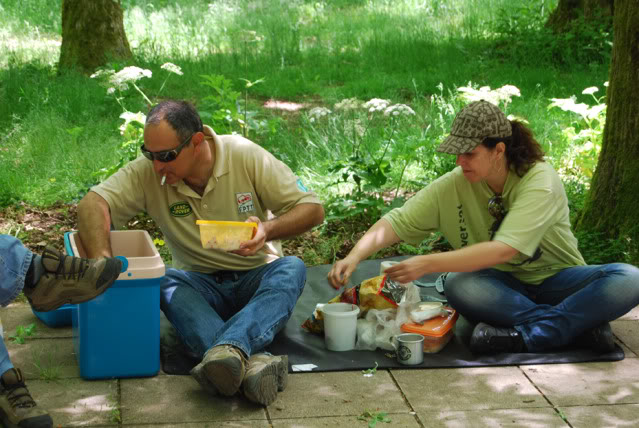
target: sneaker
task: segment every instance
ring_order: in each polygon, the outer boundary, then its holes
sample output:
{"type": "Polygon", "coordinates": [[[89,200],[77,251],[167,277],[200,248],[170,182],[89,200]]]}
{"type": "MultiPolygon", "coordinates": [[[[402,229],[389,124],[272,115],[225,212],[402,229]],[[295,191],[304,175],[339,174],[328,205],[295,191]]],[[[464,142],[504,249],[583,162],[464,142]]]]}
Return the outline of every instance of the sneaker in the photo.
{"type": "Polygon", "coordinates": [[[85,302],[94,298],[105,292],[113,283],[120,274],[122,263],[118,258],[89,259],[64,255],[51,247],[47,247],[42,256],[42,262],[45,272],[34,287],[29,290],[23,290],[26,296],[35,310],[44,312],[54,310],[65,304],[75,304],[85,302]]]}
{"type": "Polygon", "coordinates": [[[19,369],[12,368],[6,371],[0,378],[0,418],[6,427],[37,428],[48,428],[53,426],[53,421],[49,414],[43,409],[37,406],[26,387],[22,373],[19,369]]]}
{"type": "Polygon", "coordinates": [[[524,352],[525,348],[525,344],[521,335],[518,331],[513,328],[494,327],[480,321],[475,327],[472,334],[469,347],[472,352],[478,354],[508,353],[517,352],[524,352]]]}
{"type": "Polygon", "coordinates": [[[287,385],[288,367],[288,356],[275,356],[263,353],[251,356],[247,372],[242,383],[242,391],[245,397],[252,402],[267,406],[271,404],[277,397],[277,392],[285,389],[287,385]]]}
{"type": "Polygon", "coordinates": [[[615,351],[616,347],[613,334],[610,323],[606,322],[596,327],[586,331],[575,339],[575,344],[581,347],[588,348],[600,353],[609,353],[615,351]]]}
{"type": "Polygon", "coordinates": [[[244,378],[247,362],[242,351],[235,347],[228,345],[221,345],[210,348],[206,353],[201,363],[204,374],[213,387],[221,394],[225,396],[232,396],[238,391],[244,378]]]}

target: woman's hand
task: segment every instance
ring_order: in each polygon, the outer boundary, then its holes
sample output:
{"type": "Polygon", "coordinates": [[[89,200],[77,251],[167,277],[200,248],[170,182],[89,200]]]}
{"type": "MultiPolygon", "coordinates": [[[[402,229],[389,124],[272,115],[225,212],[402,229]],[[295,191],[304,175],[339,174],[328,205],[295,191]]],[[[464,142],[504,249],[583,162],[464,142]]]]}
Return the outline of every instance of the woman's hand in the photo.
{"type": "Polygon", "coordinates": [[[264,245],[266,241],[266,234],[265,229],[263,224],[258,217],[252,216],[245,221],[248,222],[253,222],[257,223],[257,227],[251,240],[240,243],[240,248],[230,252],[243,256],[250,256],[256,254],[264,245]]]}
{"type": "Polygon", "coordinates": [[[417,279],[430,272],[427,266],[427,256],[416,256],[391,266],[384,271],[384,274],[388,276],[391,280],[401,283],[408,283],[417,279]]]}
{"type": "Polygon", "coordinates": [[[329,272],[327,277],[329,282],[333,288],[338,289],[343,286],[347,285],[350,278],[358,263],[359,262],[347,256],[346,258],[338,261],[333,265],[331,271],[329,272]]]}

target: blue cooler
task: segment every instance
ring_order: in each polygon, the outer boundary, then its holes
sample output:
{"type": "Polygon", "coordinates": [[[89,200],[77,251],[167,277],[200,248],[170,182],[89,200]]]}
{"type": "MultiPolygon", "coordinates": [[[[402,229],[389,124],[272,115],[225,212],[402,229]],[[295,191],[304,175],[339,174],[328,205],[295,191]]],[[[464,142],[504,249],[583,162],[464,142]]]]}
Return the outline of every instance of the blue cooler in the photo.
{"type": "Polygon", "coordinates": [[[77,305],[65,304],[55,310],[51,311],[43,312],[37,311],[32,308],[32,312],[45,324],[50,327],[66,327],[72,325],[72,312],[77,311],[77,305]]]}
{"type": "MultiPolygon", "coordinates": [[[[160,366],[160,284],[165,271],[164,264],[148,233],[140,230],[111,231],[111,243],[113,255],[123,258],[125,269],[114,283],[105,293],[90,301],[77,305],[77,310],[72,312],[73,340],[75,353],[80,369],[80,376],[86,379],[96,379],[153,376],[159,372],[160,366]]],[[[87,257],[77,232],[67,232],[64,238],[67,254],[87,257]]]]}

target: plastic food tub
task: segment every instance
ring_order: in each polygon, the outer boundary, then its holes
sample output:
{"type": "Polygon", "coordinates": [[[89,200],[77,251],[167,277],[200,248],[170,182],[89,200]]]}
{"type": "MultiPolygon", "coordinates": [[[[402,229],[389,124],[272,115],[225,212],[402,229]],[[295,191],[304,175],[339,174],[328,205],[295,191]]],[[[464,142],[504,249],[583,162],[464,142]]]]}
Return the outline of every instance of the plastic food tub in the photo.
{"type": "Polygon", "coordinates": [[[197,220],[196,224],[200,226],[200,235],[203,248],[208,249],[217,249],[225,251],[230,251],[239,249],[241,243],[249,240],[253,237],[257,227],[257,223],[253,222],[220,221],[204,220],[197,220]]]}

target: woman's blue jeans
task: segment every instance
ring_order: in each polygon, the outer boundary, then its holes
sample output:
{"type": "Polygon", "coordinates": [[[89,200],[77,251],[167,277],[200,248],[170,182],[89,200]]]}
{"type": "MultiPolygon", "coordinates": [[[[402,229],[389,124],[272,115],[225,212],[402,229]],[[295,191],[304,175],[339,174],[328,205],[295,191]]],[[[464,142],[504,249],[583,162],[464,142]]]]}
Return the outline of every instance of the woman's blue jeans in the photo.
{"type": "Polygon", "coordinates": [[[540,285],[529,285],[518,280],[508,273],[493,269],[486,269],[474,272],[449,274],[445,283],[445,293],[450,305],[471,322],[484,322],[494,326],[512,327],[521,333],[528,351],[535,352],[569,344],[584,331],[613,320],[632,310],[639,302],[639,269],[632,265],[616,263],[603,265],[579,266],[568,268],[543,281],[540,285]]]}
{"type": "Polygon", "coordinates": [[[283,257],[270,263],[248,271],[223,271],[207,274],[172,269],[168,269],[161,285],[161,309],[191,352],[200,358],[213,346],[226,344],[235,346],[249,356],[271,343],[276,333],[285,326],[303,289],[306,279],[306,268],[303,262],[295,257],[283,257]]]}
{"type": "MultiPolygon", "coordinates": [[[[0,306],[5,307],[19,295],[23,288],[25,278],[33,257],[33,253],[26,248],[18,239],[8,235],[0,235],[0,306]]],[[[13,367],[5,344],[0,336],[0,375],[13,367]]]]}

